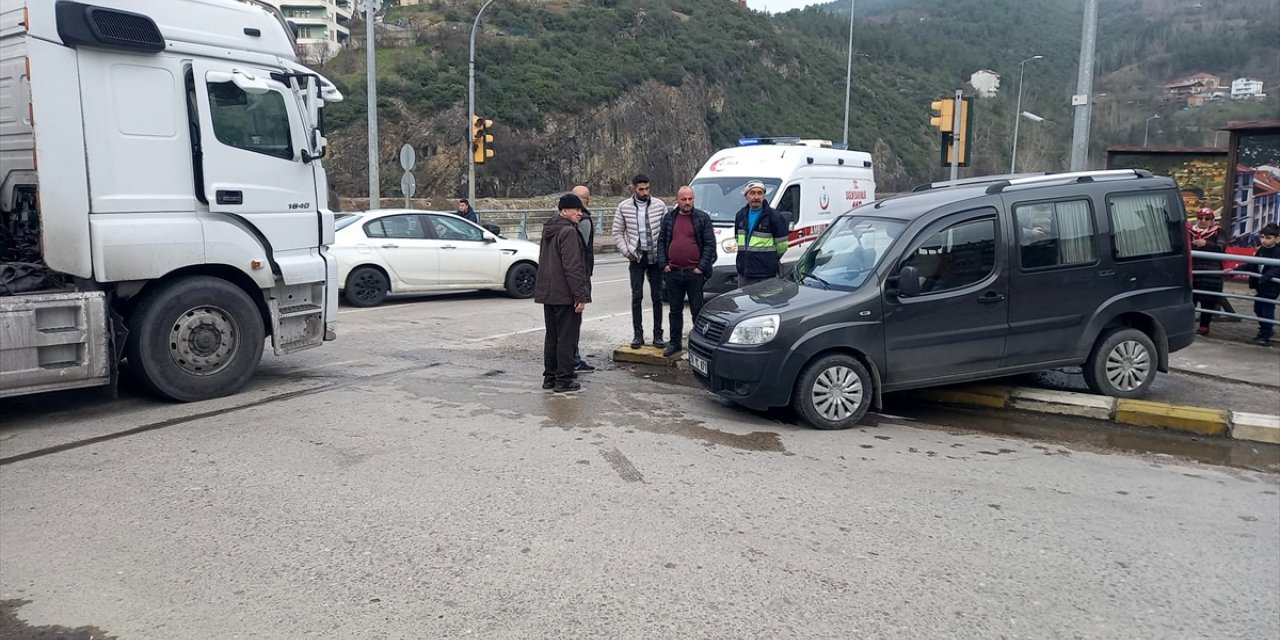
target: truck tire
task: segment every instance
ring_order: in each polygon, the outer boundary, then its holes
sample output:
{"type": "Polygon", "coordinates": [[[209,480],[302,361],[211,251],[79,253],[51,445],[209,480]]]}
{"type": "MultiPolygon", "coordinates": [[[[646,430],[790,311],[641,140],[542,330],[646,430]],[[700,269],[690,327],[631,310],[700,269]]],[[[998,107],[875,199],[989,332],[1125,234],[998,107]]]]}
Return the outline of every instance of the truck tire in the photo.
{"type": "Polygon", "coordinates": [[[154,393],[176,401],[191,402],[233,394],[245,386],[252,376],[263,352],[265,333],[262,317],[252,299],[239,287],[222,279],[204,276],[181,278],[161,285],[138,303],[128,321],[129,333],[126,349],[129,367],[144,386],[154,393]]]}
{"type": "Polygon", "coordinates": [[[1152,340],[1142,331],[1131,328],[1109,330],[1100,335],[1092,352],[1082,368],[1086,384],[1094,393],[1121,398],[1136,398],[1144,396],[1156,377],[1158,352],[1152,340]]]}
{"type": "Polygon", "coordinates": [[[537,277],[537,268],[529,263],[523,262],[514,265],[510,268],[505,280],[505,290],[510,297],[518,299],[526,299],[533,296],[537,277]]]}
{"type": "Polygon", "coordinates": [[[379,269],[367,266],[355,268],[348,276],[343,292],[345,298],[349,304],[359,307],[370,307],[378,305],[385,300],[389,290],[389,283],[387,277],[379,269]]]}
{"type": "Polygon", "coordinates": [[[793,394],[792,406],[802,419],[818,429],[829,430],[847,429],[856,425],[865,415],[873,402],[874,394],[873,382],[865,367],[854,357],[844,354],[833,354],[820,358],[805,367],[798,379],[793,394]]]}

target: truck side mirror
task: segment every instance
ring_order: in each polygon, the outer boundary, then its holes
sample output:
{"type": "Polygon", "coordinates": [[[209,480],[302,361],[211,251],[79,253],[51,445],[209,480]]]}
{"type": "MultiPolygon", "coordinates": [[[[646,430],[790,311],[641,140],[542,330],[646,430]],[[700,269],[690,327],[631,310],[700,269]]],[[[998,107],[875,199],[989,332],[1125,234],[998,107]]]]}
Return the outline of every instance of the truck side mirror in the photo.
{"type": "Polygon", "coordinates": [[[895,290],[895,294],[899,297],[910,297],[919,295],[921,291],[919,268],[909,265],[901,268],[896,277],[897,281],[895,290]]]}

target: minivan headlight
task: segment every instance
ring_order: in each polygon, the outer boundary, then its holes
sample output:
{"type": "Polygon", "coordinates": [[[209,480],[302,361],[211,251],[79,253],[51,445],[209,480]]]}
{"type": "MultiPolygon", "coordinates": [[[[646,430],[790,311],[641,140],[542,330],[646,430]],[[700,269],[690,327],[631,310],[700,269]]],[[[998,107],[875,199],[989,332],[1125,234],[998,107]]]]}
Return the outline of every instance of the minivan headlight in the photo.
{"type": "Polygon", "coordinates": [[[780,325],[780,317],[776,314],[768,315],[749,318],[739,323],[733,330],[728,341],[729,344],[757,345],[769,342],[776,336],[780,325]]]}
{"type": "Polygon", "coordinates": [[[731,254],[736,252],[738,248],[735,238],[727,238],[721,242],[721,247],[725,253],[731,254]]]}

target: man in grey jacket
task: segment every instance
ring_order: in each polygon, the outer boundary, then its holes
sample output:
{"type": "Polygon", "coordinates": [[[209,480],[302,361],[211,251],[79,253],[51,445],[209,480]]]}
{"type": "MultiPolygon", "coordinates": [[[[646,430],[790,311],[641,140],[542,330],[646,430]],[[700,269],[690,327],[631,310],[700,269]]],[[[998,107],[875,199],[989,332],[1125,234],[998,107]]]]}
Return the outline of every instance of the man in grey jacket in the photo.
{"type": "Polygon", "coordinates": [[[630,261],[629,267],[634,335],[631,347],[638,350],[644,343],[642,311],[644,280],[648,278],[653,308],[654,334],[652,345],[663,348],[666,344],[663,338],[663,307],[661,297],[663,272],[658,260],[658,246],[662,220],[667,212],[664,202],[650,195],[650,179],[642,173],[632,179],[633,196],[618,204],[611,231],[619,252],[630,261]]]}

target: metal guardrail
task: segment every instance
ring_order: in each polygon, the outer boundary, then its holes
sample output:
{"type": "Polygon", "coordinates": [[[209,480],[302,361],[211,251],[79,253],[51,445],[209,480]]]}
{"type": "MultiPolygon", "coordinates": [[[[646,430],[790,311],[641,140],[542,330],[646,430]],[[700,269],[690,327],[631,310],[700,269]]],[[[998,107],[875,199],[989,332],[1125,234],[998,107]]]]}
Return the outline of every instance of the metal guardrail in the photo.
{"type": "MultiPolygon", "coordinates": [[[[1280,259],[1261,258],[1247,255],[1198,251],[1192,250],[1192,258],[1230,262],[1253,264],[1264,266],[1280,266],[1280,259]]],[[[1211,297],[1248,300],[1258,303],[1269,304],[1276,308],[1280,300],[1215,291],[1193,289],[1193,294],[1211,297]]],[[[1201,308],[1198,312],[1216,316],[1229,317],[1280,326],[1280,320],[1260,318],[1255,316],[1217,310],[1209,310],[1201,308]]],[[[1236,269],[1221,269],[1219,270],[1193,270],[1192,275],[1237,276],[1260,277],[1258,273],[1236,269]]],[[[1280,283],[1280,278],[1269,278],[1273,282],[1280,283]]]]}
{"type": "MultiPolygon", "coordinates": [[[[496,224],[505,232],[509,230],[514,231],[519,239],[526,240],[531,239],[531,231],[537,230],[532,236],[540,237],[540,224],[543,219],[557,212],[555,208],[531,208],[529,209],[502,209],[474,210],[482,224],[496,224]]],[[[607,209],[592,210],[592,215],[595,225],[596,234],[601,235],[605,233],[607,228],[611,228],[614,211],[614,206],[607,209]]]]}

